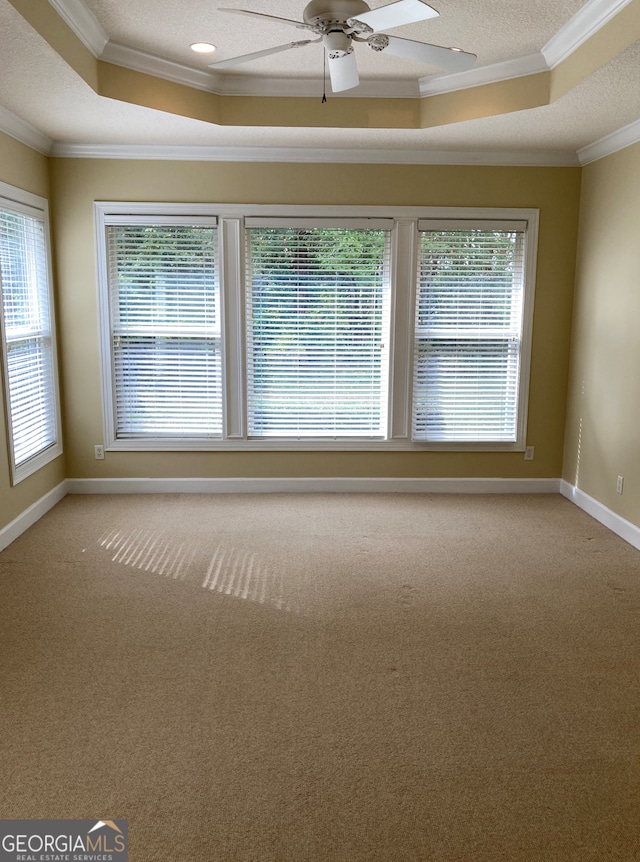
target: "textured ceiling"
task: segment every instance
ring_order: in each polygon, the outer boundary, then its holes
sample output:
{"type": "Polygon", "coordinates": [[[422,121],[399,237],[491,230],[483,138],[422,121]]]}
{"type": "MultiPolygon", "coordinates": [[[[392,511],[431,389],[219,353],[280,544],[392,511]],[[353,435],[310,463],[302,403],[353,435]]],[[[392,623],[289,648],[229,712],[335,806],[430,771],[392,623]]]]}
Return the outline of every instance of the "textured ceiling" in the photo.
{"type": "MultiPolygon", "coordinates": [[[[421,130],[269,128],[223,127],[97,96],[6,0],[0,0],[0,105],[55,141],[63,144],[201,146],[207,147],[330,148],[426,153],[430,151],[471,152],[575,153],[580,149],[640,118],[640,42],[636,42],[552,105],[421,130]]],[[[195,68],[205,68],[208,61],[199,59],[187,48],[190,42],[201,39],[215,41],[221,58],[300,38],[299,31],[282,25],[258,22],[218,11],[219,5],[236,5],[232,1],[190,0],[188,18],[183,0],[84,0],[111,41],[195,68]]],[[[584,4],[578,0],[513,0],[500,4],[479,0],[443,0],[434,3],[442,15],[438,20],[396,29],[397,35],[444,44],[456,44],[477,54],[482,65],[538,51],[584,4]]],[[[244,74],[299,78],[303,75],[318,76],[313,55],[300,60],[300,51],[270,57],[263,67],[253,63],[244,74]]],[[[303,5],[289,0],[240,0],[238,6],[285,17],[300,18],[303,5]]],[[[385,61],[385,76],[407,78],[407,63],[380,58],[364,48],[366,61],[357,57],[362,77],[380,75],[380,59],[385,61]]]]}
{"type": "MultiPolygon", "coordinates": [[[[191,0],[187,6],[182,0],[84,0],[112,41],[186,64],[206,69],[211,59],[196,59],[188,47],[193,41],[209,41],[219,46],[215,59],[223,59],[306,38],[305,33],[283,24],[233,15],[219,11],[220,7],[242,8],[300,21],[305,4],[296,0],[238,0],[191,0]]],[[[439,18],[394,29],[393,35],[446,46],[456,46],[476,54],[480,64],[487,64],[539,51],[545,44],[584,4],[584,0],[511,0],[497,4],[495,0],[438,0],[432,5],[441,13],[439,18]]],[[[322,71],[322,48],[317,44],[301,50],[284,53],[237,67],[233,73],[244,75],[265,74],[281,76],[319,76],[322,71]]],[[[360,77],[392,77],[409,78],[426,74],[425,66],[374,53],[364,46],[357,46],[360,77]]],[[[368,4],[374,9],[387,3],[377,0],[368,4]]]]}

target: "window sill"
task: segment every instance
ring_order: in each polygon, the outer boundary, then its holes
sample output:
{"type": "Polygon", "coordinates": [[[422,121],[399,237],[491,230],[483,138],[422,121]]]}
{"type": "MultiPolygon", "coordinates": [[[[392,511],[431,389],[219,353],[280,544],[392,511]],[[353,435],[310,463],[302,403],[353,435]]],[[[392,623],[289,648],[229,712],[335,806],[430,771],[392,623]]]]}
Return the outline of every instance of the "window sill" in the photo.
{"type": "Polygon", "coordinates": [[[286,438],[258,439],[236,439],[230,438],[222,440],[202,439],[176,439],[117,440],[105,445],[105,452],[177,452],[201,451],[205,452],[228,451],[244,452],[257,451],[325,451],[329,452],[348,451],[461,452],[524,452],[525,446],[521,443],[488,442],[444,443],[415,442],[405,438],[384,439],[378,438],[357,439],[341,438],[304,439],[286,438]]]}

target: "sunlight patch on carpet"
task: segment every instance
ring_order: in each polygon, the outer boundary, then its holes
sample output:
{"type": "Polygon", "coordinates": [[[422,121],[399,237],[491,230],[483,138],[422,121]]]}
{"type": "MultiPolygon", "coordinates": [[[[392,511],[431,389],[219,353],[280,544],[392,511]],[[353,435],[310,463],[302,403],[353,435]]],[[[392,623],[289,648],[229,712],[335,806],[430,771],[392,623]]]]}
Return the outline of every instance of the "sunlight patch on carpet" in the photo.
{"type": "Polygon", "coordinates": [[[298,613],[294,602],[286,594],[285,580],[281,571],[276,571],[265,562],[260,560],[255,552],[219,544],[207,560],[197,559],[197,551],[186,544],[149,530],[138,529],[128,532],[122,529],[110,529],[98,539],[98,546],[111,554],[111,561],[140,570],[159,574],[177,581],[194,581],[201,584],[202,588],[223,595],[273,607],[287,613],[298,613]]]}

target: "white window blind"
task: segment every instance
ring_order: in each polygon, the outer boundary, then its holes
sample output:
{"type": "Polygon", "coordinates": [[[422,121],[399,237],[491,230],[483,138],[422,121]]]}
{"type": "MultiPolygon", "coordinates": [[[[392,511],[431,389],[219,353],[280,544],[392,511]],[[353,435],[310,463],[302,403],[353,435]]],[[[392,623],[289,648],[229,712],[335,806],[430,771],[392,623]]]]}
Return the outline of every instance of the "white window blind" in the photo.
{"type": "Polygon", "coordinates": [[[387,429],[389,314],[389,232],[383,227],[314,227],[312,222],[285,227],[279,220],[256,227],[248,220],[246,248],[247,294],[247,399],[249,437],[385,437],[387,429]]]}
{"type": "Polygon", "coordinates": [[[18,481],[60,453],[57,392],[45,216],[25,214],[24,207],[6,206],[0,199],[0,291],[2,295],[2,331],[4,351],[4,370],[13,482],[18,481]]]}
{"type": "Polygon", "coordinates": [[[221,336],[215,224],[169,223],[165,220],[159,223],[110,224],[106,229],[106,247],[111,329],[115,438],[214,437],[222,435],[222,405],[221,336]]]}
{"type": "Polygon", "coordinates": [[[525,223],[445,223],[441,225],[420,222],[420,233],[415,331],[413,406],[413,440],[437,443],[514,443],[518,440],[525,275],[525,223]]]}

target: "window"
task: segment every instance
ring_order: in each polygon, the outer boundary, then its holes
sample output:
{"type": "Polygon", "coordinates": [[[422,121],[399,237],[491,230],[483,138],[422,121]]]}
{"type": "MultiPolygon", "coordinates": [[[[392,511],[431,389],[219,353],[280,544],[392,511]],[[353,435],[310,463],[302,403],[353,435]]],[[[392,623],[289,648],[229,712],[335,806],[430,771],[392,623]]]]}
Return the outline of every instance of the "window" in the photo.
{"type": "Polygon", "coordinates": [[[246,264],[247,322],[248,434],[252,437],[386,437],[389,298],[389,237],[386,229],[302,226],[273,226],[273,221],[259,227],[255,220],[247,220],[246,264]]]}
{"type": "Polygon", "coordinates": [[[95,204],[99,267],[105,448],[125,450],[296,450],[524,449],[538,211],[360,207],[114,203],[95,204]]]}
{"type": "Polygon", "coordinates": [[[526,222],[448,222],[420,221],[419,227],[418,279],[416,305],[414,361],[413,439],[435,443],[460,443],[515,444],[523,441],[524,405],[520,396],[525,394],[523,350],[524,340],[526,222]]]}
{"type": "Polygon", "coordinates": [[[49,251],[48,210],[44,199],[0,183],[0,289],[2,300],[0,307],[5,404],[8,424],[12,483],[16,484],[62,453],[60,429],[56,356],[49,251]]]}
{"type": "Polygon", "coordinates": [[[220,311],[218,290],[215,218],[206,223],[176,217],[151,222],[131,219],[115,220],[106,226],[106,256],[111,349],[111,369],[114,436],[119,439],[220,437],[222,432],[222,409],[220,311]]]}

